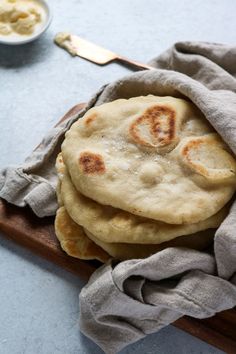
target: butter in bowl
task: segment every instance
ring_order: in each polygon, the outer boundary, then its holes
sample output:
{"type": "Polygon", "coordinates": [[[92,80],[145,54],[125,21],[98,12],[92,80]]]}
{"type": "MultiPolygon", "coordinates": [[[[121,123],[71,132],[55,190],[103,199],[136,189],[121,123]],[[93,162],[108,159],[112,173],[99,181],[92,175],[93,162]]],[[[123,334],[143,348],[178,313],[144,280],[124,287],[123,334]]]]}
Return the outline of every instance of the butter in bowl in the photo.
{"type": "Polygon", "coordinates": [[[2,0],[0,3],[0,43],[4,44],[13,45],[18,45],[27,43],[32,41],[36,39],[44,33],[47,29],[51,23],[52,17],[51,11],[46,1],[42,0],[2,0]]]}

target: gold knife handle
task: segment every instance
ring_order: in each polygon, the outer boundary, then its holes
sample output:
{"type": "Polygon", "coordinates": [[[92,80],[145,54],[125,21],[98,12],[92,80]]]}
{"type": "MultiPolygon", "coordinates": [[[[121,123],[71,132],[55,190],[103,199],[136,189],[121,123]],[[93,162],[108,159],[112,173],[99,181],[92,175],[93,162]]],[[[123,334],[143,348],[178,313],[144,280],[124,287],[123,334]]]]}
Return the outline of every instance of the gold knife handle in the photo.
{"type": "Polygon", "coordinates": [[[120,62],[125,64],[137,70],[146,70],[155,69],[155,68],[150,66],[146,64],[140,63],[136,61],[131,60],[122,56],[117,56],[116,60],[120,61],[120,62]]]}

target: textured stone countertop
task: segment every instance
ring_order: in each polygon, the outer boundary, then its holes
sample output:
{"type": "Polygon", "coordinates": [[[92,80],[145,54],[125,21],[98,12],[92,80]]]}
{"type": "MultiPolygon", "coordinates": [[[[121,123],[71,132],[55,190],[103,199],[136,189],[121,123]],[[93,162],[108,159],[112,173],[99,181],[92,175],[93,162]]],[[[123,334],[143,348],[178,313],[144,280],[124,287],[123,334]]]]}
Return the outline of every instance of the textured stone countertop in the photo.
{"type": "MultiPolygon", "coordinates": [[[[163,51],[177,41],[184,40],[198,40],[236,44],[236,26],[235,22],[236,2],[232,0],[165,0],[132,0],[128,1],[124,0],[49,0],[54,15],[53,21],[47,33],[34,43],[17,47],[0,46],[0,167],[21,162],[40,141],[43,136],[69,108],[77,103],[86,101],[101,85],[127,74],[129,70],[115,63],[108,66],[100,67],[79,58],[74,58],[53,44],[53,36],[60,31],[70,31],[133,59],[145,62],[163,51]]],[[[78,331],[78,294],[84,283],[78,278],[6,240],[0,234],[0,354],[102,354],[101,350],[78,331]]],[[[210,354],[222,352],[191,336],[170,326],[122,350],[122,354],[177,354],[210,354]]]]}

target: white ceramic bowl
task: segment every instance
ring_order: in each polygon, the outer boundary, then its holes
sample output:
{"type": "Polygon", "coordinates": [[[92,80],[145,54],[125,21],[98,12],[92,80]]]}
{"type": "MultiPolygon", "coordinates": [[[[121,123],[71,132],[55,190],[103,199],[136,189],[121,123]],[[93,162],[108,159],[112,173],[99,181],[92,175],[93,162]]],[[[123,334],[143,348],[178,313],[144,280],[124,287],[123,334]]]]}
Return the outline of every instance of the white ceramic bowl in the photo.
{"type": "Polygon", "coordinates": [[[31,42],[35,40],[41,36],[48,28],[51,23],[52,19],[52,12],[48,4],[45,0],[37,0],[37,2],[41,4],[41,5],[44,9],[46,14],[46,18],[41,28],[37,31],[31,35],[28,36],[16,37],[15,36],[11,38],[11,36],[0,36],[0,44],[15,45],[19,45],[31,42]]]}

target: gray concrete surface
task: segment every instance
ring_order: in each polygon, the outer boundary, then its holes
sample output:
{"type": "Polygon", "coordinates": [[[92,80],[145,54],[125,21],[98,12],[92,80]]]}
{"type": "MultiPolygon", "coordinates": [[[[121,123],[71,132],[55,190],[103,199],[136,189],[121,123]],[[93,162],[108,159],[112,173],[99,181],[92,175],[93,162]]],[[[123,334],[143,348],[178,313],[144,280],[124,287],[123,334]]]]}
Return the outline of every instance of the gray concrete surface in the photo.
{"type": "MultiPolygon", "coordinates": [[[[127,74],[129,70],[115,63],[105,67],[99,67],[81,59],[71,57],[53,44],[53,38],[57,31],[67,30],[82,36],[128,57],[145,62],[165,50],[176,41],[185,40],[198,40],[229,43],[236,43],[236,26],[235,22],[236,2],[232,0],[171,0],[132,0],[128,1],[122,0],[49,0],[55,17],[47,33],[36,42],[20,47],[0,46],[0,167],[21,162],[39,142],[48,129],[72,106],[79,102],[88,100],[91,94],[104,84],[127,74]]],[[[0,237],[0,354],[70,354],[81,353],[98,354],[103,353],[96,345],[79,333],[78,322],[78,294],[83,284],[82,280],[51,264],[38,258],[27,251],[0,237]]],[[[122,351],[122,354],[140,353],[151,354],[210,354],[222,352],[171,326],[156,333],[122,351]]]]}

